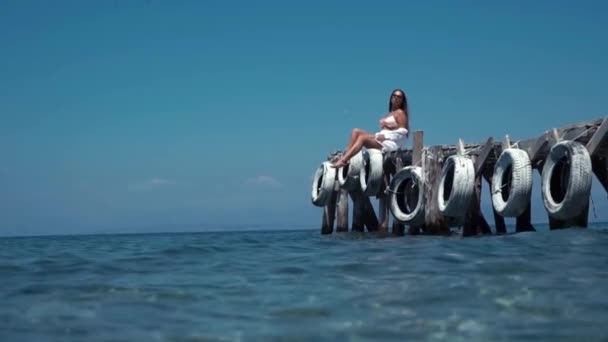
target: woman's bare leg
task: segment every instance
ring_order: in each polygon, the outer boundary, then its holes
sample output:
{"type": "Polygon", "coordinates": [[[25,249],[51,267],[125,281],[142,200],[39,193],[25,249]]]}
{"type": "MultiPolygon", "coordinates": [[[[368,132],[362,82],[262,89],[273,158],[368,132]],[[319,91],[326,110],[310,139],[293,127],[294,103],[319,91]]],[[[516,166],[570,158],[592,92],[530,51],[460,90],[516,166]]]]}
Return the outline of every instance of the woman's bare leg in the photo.
{"type": "Polygon", "coordinates": [[[356,141],[359,136],[370,134],[364,130],[358,128],[354,128],[351,133],[350,139],[345,149],[345,151],[348,151],[356,141]]]}
{"type": "MultiPolygon", "coordinates": [[[[356,128],[354,128],[351,133],[351,135],[348,143],[344,150],[344,152],[349,150],[355,142],[359,136],[364,135],[369,133],[362,129],[356,128]]],[[[337,155],[331,159],[331,162],[334,163],[338,160],[340,159],[341,155],[337,155]]]]}
{"type": "Polygon", "coordinates": [[[344,154],[332,167],[339,168],[345,166],[352,157],[357,153],[364,147],[369,148],[382,149],[382,145],[375,138],[375,136],[368,133],[364,134],[360,134],[359,136],[348,150],[344,154]]]}

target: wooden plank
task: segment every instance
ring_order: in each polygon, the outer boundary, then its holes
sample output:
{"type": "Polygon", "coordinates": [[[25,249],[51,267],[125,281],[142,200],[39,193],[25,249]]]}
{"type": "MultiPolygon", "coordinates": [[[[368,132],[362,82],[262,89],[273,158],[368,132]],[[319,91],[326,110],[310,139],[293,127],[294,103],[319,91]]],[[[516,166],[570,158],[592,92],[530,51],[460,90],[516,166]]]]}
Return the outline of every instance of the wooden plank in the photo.
{"type": "Polygon", "coordinates": [[[414,134],[413,141],[412,160],[411,164],[415,166],[419,166],[421,165],[421,161],[423,145],[423,140],[424,132],[422,131],[416,131],[414,134]]]}
{"type": "Polygon", "coordinates": [[[333,191],[328,204],[324,206],[321,231],[322,234],[332,234],[334,227],[334,222],[336,210],[337,192],[333,191]]]}
{"type": "Polygon", "coordinates": [[[547,147],[548,142],[547,135],[548,134],[544,134],[539,137],[536,140],[533,144],[529,145],[529,147],[525,149],[528,154],[529,158],[533,166],[543,148],[547,147]]]}
{"type": "Polygon", "coordinates": [[[608,117],[603,120],[603,121],[592,137],[589,141],[586,146],[589,153],[591,155],[595,154],[597,147],[601,145],[605,140],[608,133],[608,117]]]}
{"type": "Polygon", "coordinates": [[[487,158],[494,149],[494,139],[490,136],[479,153],[478,157],[476,158],[475,165],[475,173],[476,177],[479,175],[483,168],[487,158]]]}
{"type": "MultiPolygon", "coordinates": [[[[404,234],[405,226],[397,220],[393,218],[392,233],[394,235],[399,236],[403,236],[404,234]]],[[[395,159],[395,172],[392,176],[398,172],[403,168],[403,163],[401,158],[397,157],[395,159]]],[[[390,196],[386,195],[388,196],[386,197],[390,199],[390,196]]],[[[390,207],[390,202],[389,205],[390,207]]]]}
{"type": "Polygon", "coordinates": [[[337,212],[336,232],[348,232],[348,228],[349,224],[348,220],[349,212],[349,208],[348,204],[349,200],[349,195],[347,189],[341,189],[338,191],[337,212]]]}
{"type": "Polygon", "coordinates": [[[426,183],[431,187],[427,190],[427,194],[425,202],[425,222],[424,226],[425,232],[432,234],[438,234],[442,232],[446,232],[449,229],[447,221],[440,211],[438,205],[438,188],[441,177],[443,156],[441,146],[432,146],[427,151],[424,162],[425,168],[424,172],[426,183]]]}

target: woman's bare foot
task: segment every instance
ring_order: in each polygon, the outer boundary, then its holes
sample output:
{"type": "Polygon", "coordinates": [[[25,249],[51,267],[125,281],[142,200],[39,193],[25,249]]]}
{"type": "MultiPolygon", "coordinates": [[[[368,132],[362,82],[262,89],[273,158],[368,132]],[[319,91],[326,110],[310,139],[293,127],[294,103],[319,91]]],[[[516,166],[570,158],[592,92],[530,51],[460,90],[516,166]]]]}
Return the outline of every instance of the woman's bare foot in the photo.
{"type": "Polygon", "coordinates": [[[339,159],[339,160],[331,165],[331,167],[336,168],[340,168],[345,166],[349,163],[348,162],[343,160],[344,159],[339,159]]]}

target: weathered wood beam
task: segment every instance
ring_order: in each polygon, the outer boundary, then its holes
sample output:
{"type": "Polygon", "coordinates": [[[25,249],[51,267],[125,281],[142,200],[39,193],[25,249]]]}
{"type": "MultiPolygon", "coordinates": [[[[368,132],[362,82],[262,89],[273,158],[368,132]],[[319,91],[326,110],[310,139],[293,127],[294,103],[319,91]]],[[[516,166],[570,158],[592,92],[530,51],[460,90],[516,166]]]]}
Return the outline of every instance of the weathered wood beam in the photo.
{"type": "Polygon", "coordinates": [[[417,131],[415,132],[414,132],[412,152],[412,160],[411,164],[414,166],[420,166],[421,164],[422,153],[423,147],[423,140],[424,132],[422,131],[417,131]]]}
{"type": "Polygon", "coordinates": [[[390,176],[392,165],[388,165],[390,161],[386,160],[383,164],[382,184],[381,184],[379,192],[376,197],[378,198],[379,202],[379,207],[378,220],[379,218],[378,232],[383,233],[387,233],[390,218],[389,211],[389,196],[384,192],[390,183],[390,176]]]}
{"type": "Polygon", "coordinates": [[[365,202],[365,197],[362,192],[360,188],[356,188],[356,189],[350,192],[349,194],[351,197],[353,204],[353,209],[351,230],[354,232],[363,232],[365,223],[365,211],[366,207],[365,202]]]}
{"type": "Polygon", "coordinates": [[[605,140],[608,135],[608,117],[603,120],[601,124],[587,144],[586,147],[590,155],[594,155],[597,149],[605,140]]]}
{"type": "Polygon", "coordinates": [[[347,189],[340,189],[338,192],[337,209],[337,213],[336,232],[348,232],[349,220],[348,221],[349,215],[349,204],[348,206],[349,199],[349,195],[347,189]]]}
{"type": "MultiPolygon", "coordinates": [[[[393,218],[392,230],[392,234],[398,236],[403,236],[404,234],[405,226],[397,220],[393,218]]],[[[403,162],[401,158],[397,157],[395,160],[395,171],[392,176],[398,172],[403,168],[403,162]]],[[[387,195],[387,198],[390,200],[391,197],[387,195]]]]}
{"type": "MultiPolygon", "coordinates": [[[[422,162],[424,132],[422,131],[415,131],[413,139],[413,143],[412,160],[411,165],[418,166],[422,167],[423,163],[422,162]]],[[[420,233],[423,228],[423,225],[409,225],[408,229],[408,233],[412,235],[416,235],[420,233]]],[[[424,175],[426,171],[422,170],[422,174],[424,175]]]]}
{"type": "MultiPolygon", "coordinates": [[[[494,208],[492,204],[493,215],[495,223],[495,233],[498,234],[506,234],[506,226],[504,217],[499,214],[498,213],[494,208]]],[[[486,169],[483,174],[484,179],[488,182],[489,186],[490,200],[490,204],[492,195],[491,191],[492,187],[491,184],[492,180],[493,170],[487,169],[486,169]]]]}
{"type": "MultiPolygon", "coordinates": [[[[474,188],[473,193],[471,197],[470,203],[466,212],[463,219],[462,230],[461,234],[464,237],[477,235],[477,230],[476,209],[479,204],[480,200],[480,196],[479,191],[481,184],[477,182],[477,177],[475,177],[474,188]]],[[[476,161],[476,156],[471,156],[474,166],[476,161]]]]}
{"type": "Polygon", "coordinates": [[[448,223],[444,216],[441,213],[438,206],[438,188],[442,170],[442,162],[443,156],[441,146],[432,146],[427,151],[424,162],[425,168],[425,183],[430,185],[431,188],[426,190],[425,211],[425,222],[424,227],[425,231],[432,234],[445,233],[449,231],[448,223]]]}
{"type": "Polygon", "coordinates": [[[378,230],[379,222],[372,205],[369,197],[361,194],[364,207],[364,213],[363,217],[365,226],[368,232],[374,232],[378,230]]]}
{"type": "Polygon", "coordinates": [[[324,207],[323,212],[321,232],[323,234],[332,234],[333,232],[335,215],[336,211],[337,192],[333,190],[328,204],[324,207]]]}
{"type": "Polygon", "coordinates": [[[547,148],[548,143],[548,139],[547,134],[544,134],[539,137],[531,144],[527,146],[523,145],[524,146],[520,145],[520,147],[524,149],[528,154],[530,161],[532,164],[534,166],[538,158],[540,153],[543,149],[547,148]]]}
{"type": "Polygon", "coordinates": [[[476,177],[480,174],[484,167],[487,159],[490,154],[494,149],[494,139],[490,136],[483,146],[478,156],[475,161],[474,167],[475,169],[475,173],[476,177]]]}

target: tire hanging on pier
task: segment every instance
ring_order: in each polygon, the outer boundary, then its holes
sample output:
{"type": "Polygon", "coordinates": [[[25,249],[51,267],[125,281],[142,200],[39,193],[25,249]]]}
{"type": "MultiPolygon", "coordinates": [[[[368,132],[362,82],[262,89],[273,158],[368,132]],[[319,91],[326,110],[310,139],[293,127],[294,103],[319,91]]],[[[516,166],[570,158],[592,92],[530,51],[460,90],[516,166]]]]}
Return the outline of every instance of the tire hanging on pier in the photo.
{"type": "Polygon", "coordinates": [[[366,196],[375,196],[379,191],[383,181],[383,155],[380,149],[366,149],[363,155],[363,162],[361,166],[359,179],[360,181],[361,189],[366,196]]]}
{"type": "Polygon", "coordinates": [[[440,212],[445,216],[454,217],[464,217],[469,206],[474,189],[475,176],[474,165],[470,158],[460,155],[452,155],[446,161],[444,165],[438,191],[438,204],[440,212]]]}
{"type": "Polygon", "coordinates": [[[401,223],[412,224],[420,224],[424,223],[425,212],[424,208],[425,198],[425,189],[422,168],[415,166],[407,166],[398,171],[392,178],[389,186],[390,200],[390,209],[395,219],[401,223]]]}
{"type": "Polygon", "coordinates": [[[545,208],[549,215],[554,218],[561,220],[566,220],[574,217],[581,213],[589,201],[592,179],[592,165],[590,156],[585,146],[577,142],[565,140],[557,143],[551,149],[543,167],[542,174],[542,196],[545,208]]]}
{"type": "Polygon", "coordinates": [[[337,171],[338,175],[338,181],[341,188],[351,191],[354,190],[360,186],[360,180],[359,182],[360,173],[363,163],[363,153],[364,152],[360,151],[351,158],[349,162],[346,166],[341,168],[337,171]]]}
{"type": "Polygon", "coordinates": [[[331,167],[330,162],[323,162],[316,170],[313,178],[312,189],[312,202],[315,206],[322,207],[326,205],[329,201],[334,190],[336,175],[336,169],[331,167]]]}
{"type": "Polygon", "coordinates": [[[526,210],[530,202],[532,186],[532,170],[530,160],[528,154],[524,150],[513,148],[506,148],[501,154],[497,160],[492,178],[491,184],[492,204],[497,213],[504,217],[518,217],[526,210]]]}

